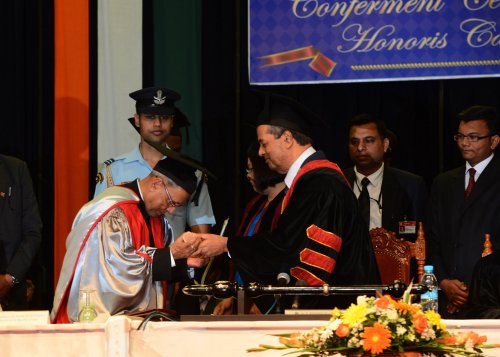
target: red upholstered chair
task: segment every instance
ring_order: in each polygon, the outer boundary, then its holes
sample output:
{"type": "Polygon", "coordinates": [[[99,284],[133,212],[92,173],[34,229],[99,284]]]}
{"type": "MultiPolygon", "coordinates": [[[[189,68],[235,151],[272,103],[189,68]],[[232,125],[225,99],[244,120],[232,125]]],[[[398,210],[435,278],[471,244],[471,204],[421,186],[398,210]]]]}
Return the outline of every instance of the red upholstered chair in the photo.
{"type": "Polygon", "coordinates": [[[415,283],[419,283],[423,274],[423,268],[425,264],[426,254],[426,246],[422,224],[420,222],[418,232],[418,237],[415,243],[409,242],[398,238],[395,233],[384,228],[374,228],[370,230],[370,235],[381,277],[382,284],[392,284],[396,279],[408,285],[411,281],[410,270],[410,263],[412,258],[416,259],[418,271],[418,281],[412,281],[415,283]]]}

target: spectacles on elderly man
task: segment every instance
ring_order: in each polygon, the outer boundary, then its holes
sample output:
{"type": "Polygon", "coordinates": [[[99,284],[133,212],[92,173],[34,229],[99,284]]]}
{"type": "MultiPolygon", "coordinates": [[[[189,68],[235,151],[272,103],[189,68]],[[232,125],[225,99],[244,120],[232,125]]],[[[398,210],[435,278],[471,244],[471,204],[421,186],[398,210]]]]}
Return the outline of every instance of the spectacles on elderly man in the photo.
{"type": "Polygon", "coordinates": [[[182,204],[178,202],[175,202],[172,197],[168,190],[166,185],[164,185],[165,192],[167,196],[168,202],[170,207],[177,207],[182,206],[182,204]]]}
{"type": "Polygon", "coordinates": [[[468,139],[469,142],[477,142],[480,140],[491,137],[493,135],[489,135],[481,136],[475,134],[465,135],[458,133],[453,136],[453,137],[455,141],[463,141],[464,139],[468,139]]]}

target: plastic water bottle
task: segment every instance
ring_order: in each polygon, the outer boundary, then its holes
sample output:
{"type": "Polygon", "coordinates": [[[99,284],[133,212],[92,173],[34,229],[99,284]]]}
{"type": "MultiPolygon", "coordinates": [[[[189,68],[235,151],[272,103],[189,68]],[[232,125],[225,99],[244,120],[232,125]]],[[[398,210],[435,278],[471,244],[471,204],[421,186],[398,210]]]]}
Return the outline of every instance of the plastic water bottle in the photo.
{"type": "Polygon", "coordinates": [[[438,311],[438,288],[437,279],[433,272],[433,265],[424,265],[424,274],[422,277],[421,284],[427,287],[428,291],[421,295],[421,300],[422,310],[425,311],[432,310],[436,312],[438,311]]]}

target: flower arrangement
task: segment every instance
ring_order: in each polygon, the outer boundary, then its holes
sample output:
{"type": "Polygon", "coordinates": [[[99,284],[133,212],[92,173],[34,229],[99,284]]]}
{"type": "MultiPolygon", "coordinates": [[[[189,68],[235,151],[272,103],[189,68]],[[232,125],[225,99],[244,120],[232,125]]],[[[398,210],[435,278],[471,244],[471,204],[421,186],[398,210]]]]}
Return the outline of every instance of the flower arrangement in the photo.
{"type": "Polygon", "coordinates": [[[492,345],[485,345],[486,336],[479,336],[473,332],[461,332],[453,334],[448,332],[439,314],[433,311],[422,311],[421,305],[402,301],[398,301],[389,296],[375,297],[358,296],[357,303],[352,305],[343,312],[336,308],[332,311],[332,317],[326,325],[303,333],[299,333],[279,335],[282,346],[262,345],[258,348],[251,348],[246,351],[253,352],[262,351],[270,349],[294,349],[303,355],[332,355],[337,353],[342,355],[359,356],[397,355],[403,352],[416,352],[408,355],[417,356],[424,355],[443,356],[452,354],[466,356],[483,356],[480,348],[493,347],[499,347],[492,345]]]}

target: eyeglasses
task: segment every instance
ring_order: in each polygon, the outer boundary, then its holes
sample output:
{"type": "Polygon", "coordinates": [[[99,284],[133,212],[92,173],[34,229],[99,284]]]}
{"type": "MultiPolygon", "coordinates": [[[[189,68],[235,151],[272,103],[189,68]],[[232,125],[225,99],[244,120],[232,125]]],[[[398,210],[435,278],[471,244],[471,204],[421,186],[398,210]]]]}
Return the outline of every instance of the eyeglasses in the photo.
{"type": "Polygon", "coordinates": [[[171,207],[177,207],[182,206],[182,204],[174,201],[167,188],[165,184],[164,187],[168,200],[170,208],[171,207]]]}
{"type": "Polygon", "coordinates": [[[459,134],[455,134],[453,137],[455,141],[463,141],[464,139],[468,139],[469,142],[478,142],[479,140],[487,138],[493,136],[491,135],[487,135],[483,136],[475,135],[476,134],[465,135],[458,133],[459,134]]]}

